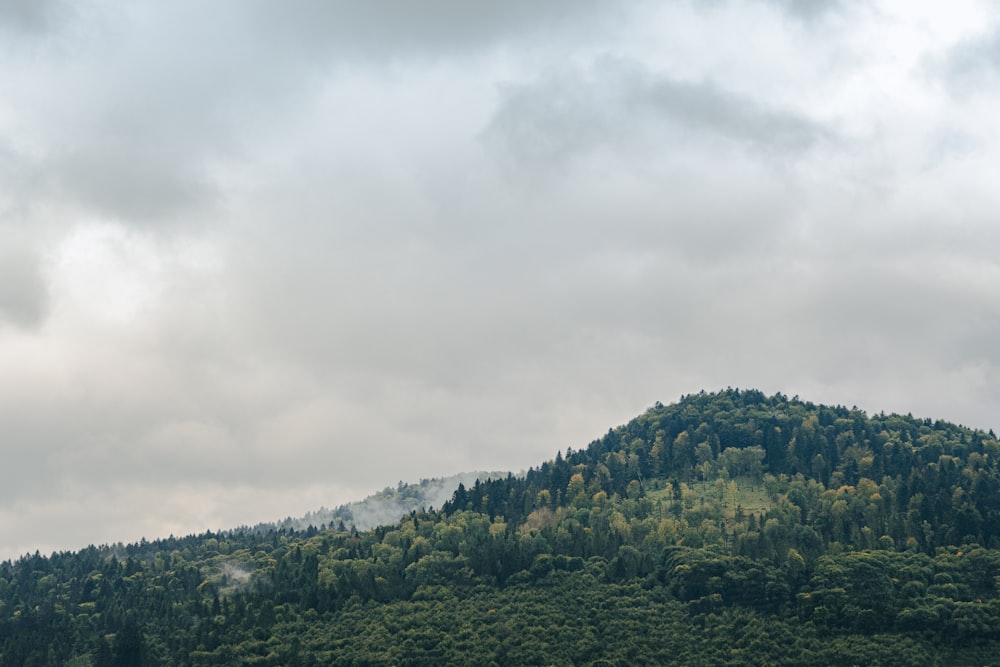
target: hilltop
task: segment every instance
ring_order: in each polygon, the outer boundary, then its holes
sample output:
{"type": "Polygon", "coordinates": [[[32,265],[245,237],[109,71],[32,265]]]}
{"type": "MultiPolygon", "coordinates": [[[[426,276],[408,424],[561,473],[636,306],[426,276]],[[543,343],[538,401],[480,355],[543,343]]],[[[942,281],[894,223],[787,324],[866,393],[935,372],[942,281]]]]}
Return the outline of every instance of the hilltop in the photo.
{"type": "Polygon", "coordinates": [[[677,665],[988,664],[1000,651],[1000,445],[993,433],[908,416],[875,414],[754,391],[727,390],[686,396],[673,405],[658,405],[582,448],[562,451],[525,474],[462,483],[438,510],[412,511],[399,521],[366,531],[327,529],[250,529],[132,544],[121,552],[99,547],[0,564],[0,665],[303,665],[402,664],[677,665]]]}

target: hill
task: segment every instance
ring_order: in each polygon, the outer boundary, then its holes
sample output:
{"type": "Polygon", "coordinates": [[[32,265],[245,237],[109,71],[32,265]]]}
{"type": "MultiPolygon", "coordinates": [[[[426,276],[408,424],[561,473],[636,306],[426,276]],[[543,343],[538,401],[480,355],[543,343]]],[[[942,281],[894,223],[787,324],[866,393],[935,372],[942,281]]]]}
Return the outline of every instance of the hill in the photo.
{"type": "Polygon", "coordinates": [[[398,522],[370,530],[246,530],[145,542],[117,550],[102,546],[0,564],[0,666],[13,665],[555,665],[855,665],[985,665],[1000,653],[1000,445],[994,435],[948,423],[827,406],[751,391],[729,390],[683,397],[676,405],[658,405],[580,450],[562,452],[525,474],[462,484],[437,511],[413,511],[398,522]]]}

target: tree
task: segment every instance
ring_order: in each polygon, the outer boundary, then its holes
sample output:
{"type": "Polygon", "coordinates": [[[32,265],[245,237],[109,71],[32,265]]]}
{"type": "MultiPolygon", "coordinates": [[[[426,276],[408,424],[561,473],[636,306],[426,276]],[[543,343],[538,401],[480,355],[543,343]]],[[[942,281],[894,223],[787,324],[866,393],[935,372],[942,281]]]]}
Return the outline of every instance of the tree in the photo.
{"type": "Polygon", "coordinates": [[[129,619],[115,637],[114,660],[114,667],[144,667],[144,642],[142,632],[138,625],[129,619]]]}

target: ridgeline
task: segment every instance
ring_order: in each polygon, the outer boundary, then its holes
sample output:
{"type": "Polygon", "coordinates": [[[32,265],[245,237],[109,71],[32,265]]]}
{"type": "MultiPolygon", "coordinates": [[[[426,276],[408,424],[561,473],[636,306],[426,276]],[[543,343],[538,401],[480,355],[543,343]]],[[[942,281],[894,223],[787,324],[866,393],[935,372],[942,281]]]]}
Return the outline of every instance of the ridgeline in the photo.
{"type": "Polygon", "coordinates": [[[756,391],[727,391],[684,396],[676,405],[658,405],[582,449],[563,453],[524,474],[462,484],[440,508],[412,512],[397,522],[368,530],[238,530],[24,558],[0,564],[0,667],[162,665],[931,665],[987,665],[1000,653],[1000,444],[994,435],[948,423],[820,405],[756,391]]]}

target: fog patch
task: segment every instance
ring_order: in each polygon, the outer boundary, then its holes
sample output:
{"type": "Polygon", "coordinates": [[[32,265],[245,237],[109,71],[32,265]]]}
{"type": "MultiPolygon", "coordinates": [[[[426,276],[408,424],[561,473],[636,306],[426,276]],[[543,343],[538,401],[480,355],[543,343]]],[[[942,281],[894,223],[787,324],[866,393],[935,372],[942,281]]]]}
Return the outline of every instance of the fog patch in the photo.
{"type": "Polygon", "coordinates": [[[229,590],[236,590],[244,587],[250,583],[252,572],[246,569],[240,565],[232,562],[225,562],[221,568],[223,577],[222,582],[223,587],[229,590]]]}
{"type": "Polygon", "coordinates": [[[349,503],[330,509],[323,507],[297,518],[288,517],[278,522],[257,524],[253,529],[258,531],[275,530],[307,531],[311,529],[351,530],[365,531],[379,526],[392,524],[414,511],[439,508],[452,497],[460,484],[469,487],[480,481],[505,477],[507,472],[485,472],[479,471],[458,474],[443,478],[423,479],[418,483],[405,483],[400,481],[396,487],[388,487],[362,500],[349,503]]]}

